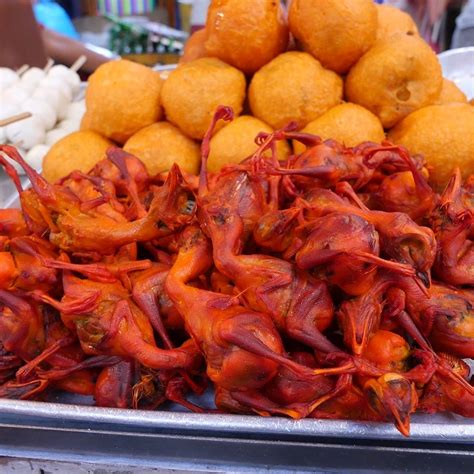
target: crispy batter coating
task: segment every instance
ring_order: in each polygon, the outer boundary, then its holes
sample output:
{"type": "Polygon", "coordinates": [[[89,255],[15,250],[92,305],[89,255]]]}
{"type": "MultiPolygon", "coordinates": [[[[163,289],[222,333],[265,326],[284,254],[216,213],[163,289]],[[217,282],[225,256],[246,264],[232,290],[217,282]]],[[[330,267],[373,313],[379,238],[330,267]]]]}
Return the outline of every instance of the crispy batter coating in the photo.
{"type": "Polygon", "coordinates": [[[376,4],[378,18],[377,37],[377,41],[388,39],[394,35],[400,33],[408,35],[418,35],[418,29],[416,24],[412,17],[407,13],[389,4],[376,4]]]}
{"type": "Polygon", "coordinates": [[[125,60],[109,62],[99,67],[89,79],[86,95],[87,117],[84,121],[83,126],[91,129],[110,139],[122,144],[131,136],[142,128],[159,120],[161,116],[160,96],[162,84],[159,74],[147,67],[125,60]]]}
{"type": "Polygon", "coordinates": [[[389,132],[388,138],[395,143],[403,145],[413,154],[423,154],[430,168],[430,179],[433,185],[441,190],[446,184],[454,168],[459,166],[465,178],[474,173],[474,109],[467,104],[451,103],[453,104],[435,105],[420,109],[407,117],[389,132]]]}
{"type": "Polygon", "coordinates": [[[185,63],[204,57],[208,56],[208,54],[205,45],[207,34],[206,29],[200,29],[202,30],[195,31],[189,38],[185,44],[183,52],[179,62],[180,64],[185,63]]]}
{"type": "Polygon", "coordinates": [[[287,52],[275,58],[254,75],[249,88],[249,101],[251,110],[254,115],[276,129],[286,125],[295,120],[301,129],[334,106],[341,102],[343,83],[341,78],[333,72],[323,68],[319,62],[307,53],[299,52],[287,52]]]}
{"type": "Polygon", "coordinates": [[[441,67],[435,53],[424,40],[418,37],[399,34],[385,41],[377,42],[359,61],[351,70],[346,81],[346,96],[348,100],[363,106],[378,116],[385,128],[390,128],[403,118],[418,109],[434,103],[439,96],[442,85],[442,74],[441,67]]]}
{"type": "Polygon", "coordinates": [[[112,142],[92,131],[79,131],[70,134],[58,141],[49,151],[45,157],[43,163],[43,175],[49,182],[54,182],[75,170],[87,172],[99,161],[105,158],[105,152],[112,144],[112,142]]]}
{"type": "Polygon", "coordinates": [[[450,79],[443,78],[443,84],[440,95],[436,103],[439,104],[444,104],[456,102],[459,103],[469,103],[466,96],[453,81],[449,80],[450,79]]]}
{"type": "MultiPolygon", "coordinates": [[[[226,165],[239,163],[254,153],[257,149],[255,142],[255,137],[261,132],[271,133],[273,129],[265,123],[255,117],[249,116],[241,116],[219,131],[215,134],[210,143],[210,153],[208,161],[208,167],[209,171],[216,172],[226,165]]],[[[281,141],[277,143],[277,156],[279,160],[286,159],[290,154],[290,147],[287,141],[281,141]]],[[[267,151],[264,155],[269,156],[271,152],[267,151]]]]}
{"type": "Polygon", "coordinates": [[[177,163],[181,169],[189,173],[197,174],[200,162],[200,150],[199,145],[181,132],[178,128],[167,122],[158,122],[142,129],[131,137],[124,145],[124,150],[139,158],[145,165],[151,176],[161,172],[169,170],[172,167],[173,163],[177,163]]]}
{"type": "Polygon", "coordinates": [[[195,139],[202,139],[211,122],[214,112],[219,105],[224,105],[232,107],[236,116],[241,113],[245,96],[246,83],[244,73],[216,58],[201,58],[181,65],[170,74],[163,87],[162,96],[162,101],[168,120],[177,126],[188,136],[195,139]]]}
{"type": "Polygon", "coordinates": [[[248,74],[254,73],[264,65],[287,49],[289,34],[285,16],[279,2],[272,0],[213,0],[209,8],[206,27],[207,35],[206,48],[210,56],[217,57],[248,74]]]}
{"type": "MultiPolygon", "coordinates": [[[[369,141],[379,143],[385,138],[384,130],[378,118],[372,113],[363,107],[350,103],[345,103],[336,106],[315,120],[310,123],[301,131],[312,134],[317,135],[324,139],[333,139],[349,147],[355,146],[363,142],[369,141]]],[[[296,154],[302,153],[306,148],[301,142],[293,141],[293,147],[296,154]]]]}
{"type": "Polygon", "coordinates": [[[290,31],[306,50],[321,62],[323,66],[339,73],[346,73],[373,44],[376,38],[377,22],[377,12],[373,0],[293,0],[290,7],[289,18],[290,31]]]}

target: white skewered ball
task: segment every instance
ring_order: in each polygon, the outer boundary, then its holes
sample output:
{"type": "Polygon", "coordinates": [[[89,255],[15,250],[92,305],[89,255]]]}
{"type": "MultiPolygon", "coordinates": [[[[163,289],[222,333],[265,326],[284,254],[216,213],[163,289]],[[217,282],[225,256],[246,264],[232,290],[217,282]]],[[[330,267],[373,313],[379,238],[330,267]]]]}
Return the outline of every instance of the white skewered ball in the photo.
{"type": "Polygon", "coordinates": [[[49,146],[53,145],[64,137],[70,134],[70,132],[64,129],[59,128],[49,131],[46,135],[45,144],[49,146]]]}
{"type": "Polygon", "coordinates": [[[1,96],[0,98],[0,120],[3,120],[11,117],[17,114],[18,114],[18,107],[12,103],[5,101],[1,96]]]}
{"type": "Polygon", "coordinates": [[[59,127],[57,128],[68,131],[68,133],[71,133],[79,130],[80,126],[80,120],[70,119],[66,119],[59,123],[59,127]]]}
{"type": "MultiPolygon", "coordinates": [[[[0,97],[0,120],[6,119],[18,114],[18,107],[13,104],[9,102],[4,101],[2,97],[0,97]]],[[[7,141],[6,131],[6,127],[0,127],[0,144],[5,144],[7,141]]]]}
{"type": "Polygon", "coordinates": [[[74,71],[67,67],[63,65],[56,65],[51,68],[48,74],[49,78],[50,77],[58,78],[67,82],[71,88],[74,97],[77,95],[80,89],[81,80],[78,74],[74,71]]]}
{"type": "Polygon", "coordinates": [[[28,164],[36,170],[40,171],[42,167],[43,160],[50,148],[50,147],[44,144],[37,144],[26,153],[25,160],[28,164]]]}
{"type": "Polygon", "coordinates": [[[73,102],[68,106],[67,115],[67,119],[70,119],[81,120],[86,110],[85,100],[82,100],[77,102],[73,102]]]}
{"type": "Polygon", "coordinates": [[[59,91],[52,88],[40,87],[33,93],[32,97],[48,102],[54,109],[59,119],[64,118],[67,112],[67,108],[69,103],[66,96],[65,96],[59,91]]]}
{"type": "Polygon", "coordinates": [[[20,79],[20,83],[26,87],[30,87],[33,91],[46,76],[44,70],[36,67],[32,67],[22,74],[20,79]]]}
{"type": "Polygon", "coordinates": [[[40,118],[43,122],[47,131],[53,128],[57,121],[57,114],[52,105],[45,101],[40,99],[31,97],[26,101],[22,105],[22,111],[32,113],[33,116],[40,118]]]}
{"type": "Polygon", "coordinates": [[[59,91],[67,97],[68,102],[71,102],[73,97],[71,88],[68,82],[62,79],[47,76],[39,83],[38,87],[52,88],[59,91]]]}
{"type": "Polygon", "coordinates": [[[3,91],[2,98],[4,101],[8,103],[20,105],[27,100],[30,96],[30,91],[26,89],[19,84],[14,84],[3,91]]]}
{"type": "Polygon", "coordinates": [[[47,77],[40,83],[40,87],[36,90],[44,89],[45,90],[52,90],[61,96],[59,102],[58,108],[56,109],[57,115],[59,120],[63,120],[67,114],[67,109],[72,100],[72,94],[71,90],[69,86],[66,82],[53,78],[49,78],[47,77]]]}
{"type": "Polygon", "coordinates": [[[37,117],[30,117],[30,118],[11,124],[6,127],[6,134],[8,141],[23,148],[28,150],[38,144],[44,143],[45,139],[46,131],[45,125],[41,119],[37,117]]]}
{"type": "Polygon", "coordinates": [[[19,80],[19,76],[16,72],[9,68],[4,67],[0,67],[0,90],[5,89],[13,85],[19,80]]]}

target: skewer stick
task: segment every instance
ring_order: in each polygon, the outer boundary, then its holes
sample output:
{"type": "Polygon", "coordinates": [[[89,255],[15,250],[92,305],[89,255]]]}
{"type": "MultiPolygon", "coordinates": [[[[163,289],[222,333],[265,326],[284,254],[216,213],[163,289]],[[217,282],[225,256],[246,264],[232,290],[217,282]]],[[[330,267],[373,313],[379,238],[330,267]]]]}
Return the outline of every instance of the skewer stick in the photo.
{"type": "Polygon", "coordinates": [[[81,55],[74,63],[70,68],[72,71],[76,72],[81,69],[84,64],[86,63],[87,59],[88,58],[84,55],[81,55]]]}
{"type": "Polygon", "coordinates": [[[20,76],[26,72],[29,68],[29,65],[25,64],[18,68],[16,72],[20,76]]]}
{"type": "Polygon", "coordinates": [[[28,118],[32,116],[33,115],[29,112],[24,112],[7,118],[2,120],[0,120],[0,127],[3,127],[11,124],[28,118]]]}
{"type": "Polygon", "coordinates": [[[46,73],[48,73],[50,69],[51,69],[54,64],[54,60],[52,58],[48,58],[47,62],[43,70],[46,73]]]}

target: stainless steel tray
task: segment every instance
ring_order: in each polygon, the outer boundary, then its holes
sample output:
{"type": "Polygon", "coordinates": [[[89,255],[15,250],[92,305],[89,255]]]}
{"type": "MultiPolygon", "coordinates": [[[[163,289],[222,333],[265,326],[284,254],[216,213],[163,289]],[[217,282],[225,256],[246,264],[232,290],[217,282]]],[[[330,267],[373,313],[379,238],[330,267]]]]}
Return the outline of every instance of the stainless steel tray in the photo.
{"type": "MultiPolygon", "coordinates": [[[[293,420],[275,417],[271,418],[233,415],[201,415],[184,412],[177,407],[170,405],[153,412],[99,408],[86,405],[91,401],[80,397],[59,396],[54,403],[0,400],[0,456],[45,460],[98,463],[115,466],[119,469],[161,467],[195,472],[209,470],[238,472],[268,469],[285,472],[305,471],[334,472],[474,472],[474,421],[453,415],[414,415],[410,438],[405,440],[391,424],[328,420],[293,420]]],[[[0,208],[17,204],[15,196],[4,175],[0,175],[0,208]]],[[[209,393],[194,402],[207,406],[212,405],[212,394],[209,393]]]]}
{"type": "Polygon", "coordinates": [[[474,47],[465,47],[446,51],[438,55],[443,71],[443,76],[455,82],[458,87],[465,93],[468,99],[474,98],[474,47]]]}
{"type": "Polygon", "coordinates": [[[149,412],[99,408],[53,403],[0,400],[0,452],[3,456],[62,461],[99,463],[125,468],[143,468],[158,467],[192,471],[216,471],[239,472],[251,470],[340,472],[474,472],[474,425],[458,417],[415,417],[411,439],[403,439],[391,425],[387,424],[313,420],[294,421],[286,419],[231,415],[201,415],[168,411],[149,412]]]}

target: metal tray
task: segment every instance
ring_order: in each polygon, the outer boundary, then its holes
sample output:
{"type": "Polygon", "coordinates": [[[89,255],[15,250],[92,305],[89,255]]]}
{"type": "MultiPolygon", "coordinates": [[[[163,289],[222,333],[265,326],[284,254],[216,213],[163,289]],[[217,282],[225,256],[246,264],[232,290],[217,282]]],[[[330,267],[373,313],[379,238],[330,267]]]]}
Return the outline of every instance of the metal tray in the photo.
{"type": "MultiPolygon", "coordinates": [[[[51,402],[35,402],[0,399],[0,456],[34,460],[49,460],[99,464],[121,469],[165,468],[196,472],[201,471],[217,471],[236,472],[268,470],[286,472],[310,471],[315,472],[474,472],[474,421],[453,415],[414,415],[410,439],[404,439],[392,424],[310,419],[296,421],[280,417],[264,418],[255,416],[196,414],[185,412],[179,407],[168,405],[161,410],[152,412],[91,407],[89,398],[60,395],[51,402]]],[[[0,207],[18,205],[16,195],[6,176],[0,174],[0,207]]],[[[212,392],[194,401],[200,405],[213,406],[212,392]]]]}
{"type": "Polygon", "coordinates": [[[438,55],[443,71],[443,75],[454,82],[466,95],[468,99],[474,98],[474,47],[465,47],[446,51],[438,55]]]}
{"type": "Polygon", "coordinates": [[[288,419],[232,415],[200,415],[162,410],[151,412],[111,409],[53,403],[0,400],[0,453],[4,456],[33,459],[106,464],[118,469],[161,468],[189,471],[219,471],[234,472],[270,470],[274,471],[361,472],[474,472],[474,425],[458,417],[444,416],[434,418],[414,417],[411,439],[405,439],[389,424],[312,420],[293,421],[288,419]]]}

